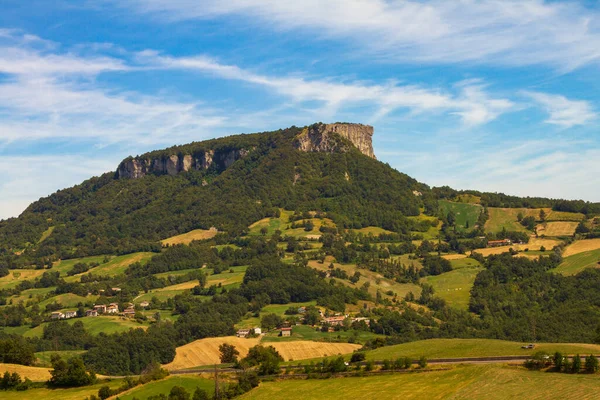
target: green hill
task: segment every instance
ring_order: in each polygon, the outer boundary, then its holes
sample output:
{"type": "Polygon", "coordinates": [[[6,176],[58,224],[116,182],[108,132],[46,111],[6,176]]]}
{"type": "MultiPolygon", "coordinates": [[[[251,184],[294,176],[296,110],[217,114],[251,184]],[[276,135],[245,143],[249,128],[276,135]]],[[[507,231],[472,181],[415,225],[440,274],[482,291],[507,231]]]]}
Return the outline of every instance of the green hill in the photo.
{"type": "Polygon", "coordinates": [[[405,217],[418,215],[429,198],[429,187],[363,154],[346,139],[335,133],[323,133],[320,138],[312,138],[316,147],[303,151],[297,143],[308,128],[293,127],[273,132],[234,136],[165,149],[124,160],[116,173],[112,172],[88,180],[77,186],[57,192],[32,204],[20,217],[0,222],[0,244],[5,255],[26,249],[22,254],[33,262],[48,257],[67,258],[138,251],[157,251],[160,247],[159,240],[196,229],[215,228],[234,236],[246,231],[251,224],[266,217],[277,216],[280,208],[299,211],[321,210],[341,228],[379,227],[396,232],[409,232],[415,223],[405,217]],[[211,163],[207,167],[190,168],[188,164],[202,156],[205,163],[209,153],[211,163]],[[148,170],[139,176],[128,170],[147,166],[148,170]],[[329,140],[325,150],[320,149],[325,139],[329,140]],[[412,191],[419,191],[423,196],[415,196],[412,191]]]}

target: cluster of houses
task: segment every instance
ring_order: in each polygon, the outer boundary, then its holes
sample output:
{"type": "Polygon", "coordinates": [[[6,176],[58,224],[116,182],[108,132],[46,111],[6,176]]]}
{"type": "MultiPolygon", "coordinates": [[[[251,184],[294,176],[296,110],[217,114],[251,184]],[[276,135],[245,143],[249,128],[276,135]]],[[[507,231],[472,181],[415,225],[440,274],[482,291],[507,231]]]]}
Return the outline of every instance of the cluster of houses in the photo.
{"type": "MultiPolygon", "coordinates": [[[[94,307],[85,311],[85,317],[96,317],[101,314],[120,314],[126,317],[134,317],[136,312],[134,305],[135,304],[129,303],[127,308],[120,312],[119,305],[116,303],[111,303],[107,305],[103,304],[94,305],[94,307]]],[[[51,319],[55,320],[68,319],[73,318],[77,316],[77,311],[65,311],[63,312],[57,311],[51,313],[51,319]]],[[[145,308],[149,306],[149,302],[144,301],[140,303],[141,307],[145,308]]]]}
{"type": "Polygon", "coordinates": [[[245,338],[251,335],[261,335],[262,331],[260,327],[256,327],[252,329],[241,329],[237,331],[236,336],[241,338],[245,338]]]}
{"type": "MultiPolygon", "coordinates": [[[[365,324],[370,325],[370,319],[365,317],[351,317],[348,315],[340,315],[325,317],[321,310],[320,312],[322,319],[321,321],[322,325],[328,327],[328,332],[334,332],[336,326],[341,326],[347,318],[350,318],[351,323],[363,321],[365,324]]],[[[257,327],[253,329],[238,329],[236,336],[241,338],[245,338],[253,334],[256,335],[261,335],[262,331],[260,327],[257,327]]],[[[292,335],[292,327],[283,327],[279,329],[279,336],[288,337],[292,335]]],[[[298,310],[301,313],[305,312],[305,308],[301,306],[302,311],[298,310]]]]}
{"type": "Polygon", "coordinates": [[[496,240],[488,241],[487,244],[488,247],[496,247],[507,246],[512,245],[512,241],[509,239],[505,239],[501,240],[496,240]]]}
{"type": "Polygon", "coordinates": [[[62,312],[56,311],[51,313],[51,319],[56,320],[73,318],[77,316],[77,311],[66,311],[62,312]]]}
{"type": "MultiPolygon", "coordinates": [[[[114,303],[110,303],[108,306],[103,304],[99,305],[94,305],[93,309],[87,310],[85,315],[89,317],[94,317],[100,314],[119,314],[120,312],[118,304],[114,303]]],[[[127,317],[133,317],[135,314],[135,309],[133,304],[129,303],[128,307],[123,310],[121,314],[127,317]]]]}

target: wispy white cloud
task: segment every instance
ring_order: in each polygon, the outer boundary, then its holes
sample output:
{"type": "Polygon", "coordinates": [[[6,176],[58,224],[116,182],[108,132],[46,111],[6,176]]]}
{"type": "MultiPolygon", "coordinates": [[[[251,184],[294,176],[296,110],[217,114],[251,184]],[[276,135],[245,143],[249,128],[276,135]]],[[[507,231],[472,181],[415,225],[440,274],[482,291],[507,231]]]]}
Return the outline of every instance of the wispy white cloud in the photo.
{"type": "Polygon", "coordinates": [[[0,220],[19,215],[33,200],[54,192],[58,189],[73,186],[93,176],[112,170],[117,160],[108,158],[93,158],[88,156],[74,155],[46,155],[42,156],[0,156],[0,174],[3,178],[0,182],[0,220]]]}
{"type": "Polygon", "coordinates": [[[496,139],[495,143],[478,146],[477,151],[471,151],[472,147],[465,142],[454,145],[433,145],[429,151],[376,151],[380,160],[388,162],[394,167],[429,184],[437,186],[447,185],[459,189],[474,189],[482,191],[499,192],[516,195],[600,201],[600,177],[589,173],[600,169],[600,148],[592,144],[566,140],[557,141],[539,140],[523,140],[517,144],[496,139]]]}
{"type": "Polygon", "coordinates": [[[567,71],[589,63],[597,63],[600,58],[600,13],[577,2],[558,2],[539,0],[459,0],[455,1],[437,0],[303,0],[203,0],[104,0],[109,3],[128,6],[137,11],[167,21],[173,21],[210,18],[226,15],[240,16],[261,29],[273,29],[326,38],[341,39],[366,51],[392,60],[436,63],[474,62],[490,64],[513,65],[548,64],[567,71]]]}
{"type": "Polygon", "coordinates": [[[597,115],[592,106],[589,102],[581,100],[572,100],[560,95],[529,91],[525,91],[524,94],[532,99],[542,107],[543,107],[550,117],[544,122],[551,124],[558,125],[568,128],[577,125],[584,125],[595,119],[597,115]]]}
{"type": "Polygon", "coordinates": [[[38,47],[26,45],[31,41],[38,43],[43,39],[27,39],[27,35],[5,30],[2,34],[5,41],[0,41],[0,73],[6,76],[0,82],[0,142],[52,139],[91,139],[101,144],[120,142],[132,142],[142,144],[172,143],[182,139],[199,138],[203,130],[222,126],[229,119],[218,111],[202,104],[200,100],[189,102],[148,95],[103,86],[94,81],[99,74],[130,71],[140,67],[130,65],[127,60],[103,55],[84,55],[62,52],[54,45],[38,47]]]}
{"type": "Polygon", "coordinates": [[[408,109],[413,112],[448,112],[458,115],[466,125],[476,125],[486,123],[513,109],[516,105],[506,98],[495,98],[485,91],[485,85],[478,80],[461,82],[456,86],[458,93],[454,94],[440,89],[425,88],[415,85],[400,85],[395,82],[390,82],[383,84],[372,84],[364,82],[337,82],[333,80],[308,79],[299,77],[282,77],[262,75],[231,65],[223,64],[209,57],[204,56],[175,58],[161,55],[153,51],[138,53],[138,60],[145,65],[153,65],[159,68],[189,70],[212,74],[221,78],[243,81],[270,89],[297,102],[317,101],[323,103],[330,114],[344,106],[356,104],[371,104],[377,108],[376,116],[380,117],[397,109],[408,109]]]}

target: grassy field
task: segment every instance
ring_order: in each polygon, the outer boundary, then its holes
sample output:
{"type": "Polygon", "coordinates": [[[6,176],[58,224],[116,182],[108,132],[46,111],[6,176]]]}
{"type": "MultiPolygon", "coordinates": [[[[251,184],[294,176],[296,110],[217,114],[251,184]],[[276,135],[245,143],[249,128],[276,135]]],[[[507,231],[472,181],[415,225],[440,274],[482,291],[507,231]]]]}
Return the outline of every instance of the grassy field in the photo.
{"type": "Polygon", "coordinates": [[[564,212],[558,211],[550,211],[546,217],[546,221],[582,221],[585,217],[585,215],[581,213],[564,212]]]}
{"type": "Polygon", "coordinates": [[[578,222],[566,221],[558,221],[556,222],[546,222],[537,226],[537,234],[540,236],[544,235],[550,237],[573,236],[578,225],[578,222]]]}
{"type": "Polygon", "coordinates": [[[564,275],[574,275],[582,271],[587,268],[600,268],[600,248],[595,250],[579,253],[564,258],[561,264],[555,269],[551,271],[557,273],[564,275]]]}
{"type": "MultiPolygon", "coordinates": [[[[194,280],[178,284],[166,286],[165,288],[153,289],[135,299],[137,303],[144,301],[149,301],[156,296],[159,300],[164,301],[188,290],[198,285],[198,280],[194,280]]],[[[240,266],[236,267],[232,267],[233,272],[229,272],[229,269],[222,272],[216,275],[209,275],[207,278],[206,286],[222,284],[221,285],[229,290],[229,289],[241,286],[247,266],[240,266]]],[[[196,269],[190,269],[188,270],[168,272],[156,274],[157,277],[164,278],[172,276],[184,275],[196,269]]],[[[208,273],[213,272],[210,268],[202,270],[208,273]]]]}
{"type": "Polygon", "coordinates": [[[54,296],[39,303],[40,308],[43,309],[49,304],[56,302],[62,305],[62,309],[75,309],[79,303],[93,302],[99,297],[92,295],[85,297],[70,293],[67,293],[55,296],[54,296]]]}
{"type": "Polygon", "coordinates": [[[331,342],[338,341],[345,342],[352,338],[355,343],[364,343],[375,338],[385,336],[365,331],[357,332],[352,331],[326,332],[321,332],[312,327],[304,325],[293,326],[293,335],[290,337],[283,337],[277,336],[277,332],[269,333],[262,338],[262,343],[269,344],[273,343],[299,341],[314,341],[331,342]]]}
{"type": "Polygon", "coordinates": [[[10,297],[12,298],[14,304],[18,304],[21,301],[25,303],[30,299],[37,302],[42,302],[46,294],[54,290],[56,287],[51,287],[49,288],[41,288],[29,289],[22,292],[18,295],[10,297]]]}
{"type": "Polygon", "coordinates": [[[211,228],[208,230],[198,229],[182,234],[178,235],[165,239],[161,241],[162,245],[165,246],[183,244],[187,245],[195,240],[204,240],[213,238],[218,232],[216,228],[211,228]]]}
{"type": "Polygon", "coordinates": [[[38,244],[39,244],[46,240],[52,233],[55,228],[54,226],[51,226],[43,232],[38,242],[38,244]]]}
{"type": "MultiPolygon", "coordinates": [[[[326,226],[335,227],[335,223],[331,219],[325,218],[322,219],[316,218],[311,219],[314,225],[314,229],[308,232],[301,228],[291,229],[291,225],[290,218],[293,214],[293,212],[280,209],[280,217],[276,218],[264,218],[254,223],[249,226],[249,235],[262,235],[261,231],[264,227],[267,230],[266,235],[272,235],[276,230],[280,230],[283,235],[292,236],[299,238],[318,238],[321,234],[319,230],[320,226],[326,226]]],[[[302,219],[298,221],[294,223],[301,223],[302,219]]]]}
{"type": "Polygon", "coordinates": [[[560,245],[562,241],[555,239],[549,239],[535,238],[531,237],[529,242],[521,245],[515,244],[509,246],[495,247],[491,248],[479,249],[473,251],[479,253],[485,256],[496,254],[500,254],[506,252],[508,252],[510,248],[521,252],[527,249],[531,251],[539,251],[543,246],[546,250],[546,253],[548,253],[556,246],[560,245]]]}
{"type": "Polygon", "coordinates": [[[37,364],[40,366],[51,367],[51,359],[52,355],[56,354],[61,356],[65,360],[70,358],[84,354],[86,352],[83,350],[74,350],[68,351],[51,351],[39,352],[35,353],[37,360],[37,364]]]}
{"type": "Polygon", "coordinates": [[[289,223],[289,219],[293,214],[293,212],[280,209],[280,218],[265,218],[258,221],[254,223],[249,226],[249,235],[260,235],[260,232],[263,227],[267,227],[267,235],[271,235],[277,230],[284,231],[289,223]]]}
{"type": "Polygon", "coordinates": [[[493,400],[500,399],[591,399],[596,398],[600,387],[600,380],[595,375],[585,375],[555,374],[528,370],[518,367],[494,364],[496,365],[472,365],[456,366],[448,370],[423,373],[381,375],[369,377],[340,378],[321,380],[294,380],[267,382],[263,383],[257,388],[242,396],[241,399],[256,400],[284,397],[290,400],[312,398],[318,399],[325,398],[376,399],[380,400],[395,399],[489,399],[493,400]]]}
{"type": "MultiPolygon", "coordinates": [[[[393,280],[385,278],[381,274],[364,269],[358,269],[356,265],[350,264],[349,265],[334,263],[334,267],[342,269],[351,277],[356,271],[360,271],[361,277],[357,283],[352,285],[351,281],[334,278],[342,283],[351,287],[360,287],[366,282],[370,282],[369,293],[375,296],[379,289],[385,297],[385,292],[390,291],[396,293],[399,297],[403,297],[410,292],[412,292],[417,296],[421,294],[421,289],[418,285],[410,284],[400,284],[393,280]]],[[[309,267],[325,271],[329,271],[329,264],[327,261],[321,264],[319,261],[309,261],[309,267]]]]}
{"type": "Polygon", "coordinates": [[[576,241],[566,247],[563,253],[563,257],[568,257],[577,254],[594,250],[600,249],[600,238],[595,239],[591,239],[583,240],[576,241]]]}
{"type": "Polygon", "coordinates": [[[285,361],[291,361],[339,355],[348,354],[362,347],[362,345],[346,343],[334,343],[307,341],[291,341],[289,342],[281,342],[265,343],[265,345],[269,345],[275,347],[285,361]]]}
{"type": "Polygon", "coordinates": [[[439,200],[439,206],[445,216],[451,211],[453,211],[456,217],[456,224],[458,229],[461,230],[472,229],[475,225],[482,209],[481,206],[473,204],[452,202],[444,200],[439,200]],[[466,227],[468,221],[469,228],[466,227]]]}
{"type": "Polygon", "coordinates": [[[89,270],[95,274],[106,276],[115,276],[123,273],[129,265],[138,262],[145,264],[157,253],[147,252],[140,252],[117,256],[108,256],[110,261],[103,263],[106,256],[94,256],[82,258],[65,260],[59,261],[55,263],[52,269],[54,271],[59,271],[67,282],[80,281],[80,275],[77,275],[69,277],[66,276],[67,272],[72,269],[74,265],[81,262],[86,263],[99,263],[100,265],[89,270]]]}
{"type": "MultiPolygon", "coordinates": [[[[418,221],[430,221],[428,222],[436,221],[439,223],[435,226],[431,226],[426,232],[411,232],[415,234],[422,235],[424,240],[436,240],[438,239],[442,223],[437,217],[429,216],[422,214],[418,216],[411,216],[407,218],[418,221]]],[[[420,244],[420,242],[416,245],[420,244]]]]}
{"type": "MultiPolygon", "coordinates": [[[[77,321],[81,321],[88,332],[93,335],[103,332],[109,334],[111,333],[127,331],[131,328],[141,328],[146,329],[148,325],[142,325],[132,320],[117,316],[99,316],[97,317],[71,318],[65,321],[71,324],[77,321]]],[[[45,325],[53,322],[46,322],[34,328],[28,329],[23,333],[23,336],[28,337],[41,337],[45,325]]]]}
{"type": "MultiPolygon", "coordinates": [[[[260,343],[260,338],[239,338],[231,336],[229,337],[211,338],[201,339],[177,348],[175,359],[170,363],[163,366],[167,369],[172,370],[184,369],[198,366],[220,364],[220,359],[219,346],[224,343],[233,344],[240,353],[240,358],[244,357],[250,348],[260,343]]],[[[308,340],[297,340],[293,341],[271,342],[265,341],[264,345],[274,346],[286,361],[307,359],[342,354],[348,354],[361,347],[361,345],[345,343],[316,342],[308,340]]]]}
{"type": "Polygon", "coordinates": [[[366,227],[364,228],[352,230],[357,233],[362,233],[363,235],[367,235],[378,236],[382,234],[388,234],[393,233],[393,232],[377,227],[366,227]]]}
{"type": "Polygon", "coordinates": [[[373,360],[394,359],[400,357],[410,357],[416,359],[422,356],[429,358],[451,358],[519,355],[529,355],[539,351],[544,351],[551,353],[558,351],[568,354],[588,354],[593,353],[600,354],[600,345],[588,344],[539,343],[535,349],[521,349],[522,343],[489,339],[431,339],[390,346],[383,347],[367,352],[367,359],[373,360]]]}
{"type": "MultiPolygon", "coordinates": [[[[48,368],[27,366],[15,364],[6,364],[0,363],[0,376],[7,372],[12,373],[17,372],[23,379],[28,378],[35,382],[44,382],[50,379],[51,376],[48,368]]],[[[1,395],[0,398],[4,398],[1,395]]]]}
{"type": "Polygon", "coordinates": [[[249,348],[259,344],[259,338],[238,338],[234,336],[229,337],[209,338],[197,340],[183,346],[177,347],[176,352],[176,356],[172,362],[163,366],[169,370],[175,370],[189,368],[202,365],[220,364],[220,359],[219,346],[224,343],[234,345],[240,353],[240,357],[244,357],[248,352],[249,348]]]}
{"type": "MultiPolygon", "coordinates": [[[[526,231],[526,228],[518,222],[517,217],[519,213],[522,213],[524,217],[528,216],[532,216],[537,219],[541,209],[511,208],[488,208],[489,218],[484,227],[486,232],[501,232],[504,228],[508,231],[526,231]]],[[[550,213],[551,209],[547,208],[548,209],[543,209],[547,215],[550,213]]]]}
{"type": "Polygon", "coordinates": [[[9,289],[14,288],[21,282],[27,280],[32,280],[42,275],[46,270],[26,269],[19,269],[17,270],[10,270],[9,274],[5,276],[0,278],[0,289],[9,289]]]}
{"type": "Polygon", "coordinates": [[[478,196],[473,195],[469,194],[461,194],[463,195],[458,195],[456,198],[456,202],[462,203],[475,204],[480,204],[481,200],[482,199],[478,196]]]}
{"type": "Polygon", "coordinates": [[[79,388],[65,389],[53,389],[41,388],[31,389],[25,392],[13,391],[3,391],[1,397],[4,400],[22,400],[27,399],[50,400],[81,400],[87,398],[92,395],[97,395],[99,389],[103,386],[107,385],[113,390],[121,385],[121,380],[112,380],[110,381],[101,382],[94,385],[79,388]]]}
{"type": "Polygon", "coordinates": [[[207,392],[211,397],[214,391],[214,384],[212,380],[200,377],[201,376],[191,376],[172,376],[162,380],[152,382],[142,386],[131,389],[131,390],[118,395],[119,400],[145,399],[151,396],[162,394],[168,396],[170,391],[173,386],[180,386],[186,389],[190,394],[191,397],[198,386],[199,387],[207,392]]]}
{"type": "Polygon", "coordinates": [[[469,258],[458,259],[451,260],[454,270],[437,276],[430,276],[423,278],[423,281],[432,285],[435,291],[436,295],[446,300],[450,306],[467,310],[470,297],[470,291],[473,285],[476,276],[483,268],[476,260],[469,258]]]}

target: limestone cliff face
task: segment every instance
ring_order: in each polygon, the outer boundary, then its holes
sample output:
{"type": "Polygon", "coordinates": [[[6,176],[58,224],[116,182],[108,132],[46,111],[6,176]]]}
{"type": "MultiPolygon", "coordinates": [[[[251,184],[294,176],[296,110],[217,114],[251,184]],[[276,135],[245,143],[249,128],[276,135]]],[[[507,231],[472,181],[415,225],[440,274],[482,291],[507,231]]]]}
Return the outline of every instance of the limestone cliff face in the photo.
{"type": "Polygon", "coordinates": [[[296,147],[302,151],[313,152],[344,152],[349,150],[346,145],[339,141],[334,133],[348,140],[365,155],[375,159],[372,143],[373,127],[368,125],[345,123],[337,123],[335,124],[317,124],[307,127],[296,139],[296,147]]]}
{"type": "MultiPolygon", "coordinates": [[[[120,179],[125,178],[134,179],[141,178],[149,174],[160,175],[174,175],[193,170],[207,170],[212,167],[219,171],[225,170],[237,161],[247,156],[257,147],[246,142],[242,145],[236,144],[225,147],[211,149],[212,145],[208,143],[197,146],[184,146],[167,150],[154,152],[133,158],[128,158],[121,162],[115,176],[120,179]]],[[[315,124],[305,128],[294,140],[294,144],[297,149],[308,152],[348,152],[353,145],[366,155],[375,159],[372,144],[373,127],[367,125],[344,123],[334,124],[315,124]]]]}
{"type": "Polygon", "coordinates": [[[205,170],[214,165],[218,168],[227,168],[237,160],[246,156],[251,152],[247,149],[236,149],[232,150],[220,151],[209,150],[192,155],[190,154],[174,154],[166,157],[154,158],[129,158],[121,162],[117,170],[117,178],[121,179],[126,178],[135,179],[143,177],[149,174],[164,175],[174,175],[192,170],[205,170]]]}

